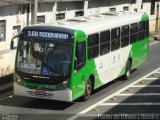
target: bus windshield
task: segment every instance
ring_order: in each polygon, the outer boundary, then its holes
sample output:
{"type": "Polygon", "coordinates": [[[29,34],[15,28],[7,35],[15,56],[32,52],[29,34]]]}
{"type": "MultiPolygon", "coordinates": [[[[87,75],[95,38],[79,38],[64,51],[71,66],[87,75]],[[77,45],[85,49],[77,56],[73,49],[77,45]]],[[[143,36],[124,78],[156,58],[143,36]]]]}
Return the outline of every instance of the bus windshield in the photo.
{"type": "Polygon", "coordinates": [[[66,77],[70,75],[72,55],[72,49],[73,45],[71,44],[65,43],[51,42],[47,42],[31,41],[21,40],[19,43],[17,56],[17,60],[16,65],[17,71],[24,73],[39,75],[46,76],[53,76],[66,77]]]}

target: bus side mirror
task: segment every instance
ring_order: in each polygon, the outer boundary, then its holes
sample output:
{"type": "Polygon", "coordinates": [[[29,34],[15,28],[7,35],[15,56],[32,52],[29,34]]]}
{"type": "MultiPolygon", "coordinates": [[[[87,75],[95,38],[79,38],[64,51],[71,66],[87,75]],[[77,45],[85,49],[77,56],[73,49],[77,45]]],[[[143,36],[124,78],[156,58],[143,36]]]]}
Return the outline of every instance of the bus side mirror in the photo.
{"type": "Polygon", "coordinates": [[[11,50],[13,50],[14,46],[14,42],[15,41],[11,40],[10,47],[11,50]]]}
{"type": "Polygon", "coordinates": [[[14,39],[20,37],[19,35],[15,36],[14,36],[11,41],[10,45],[10,49],[13,50],[14,48],[14,39]]]}

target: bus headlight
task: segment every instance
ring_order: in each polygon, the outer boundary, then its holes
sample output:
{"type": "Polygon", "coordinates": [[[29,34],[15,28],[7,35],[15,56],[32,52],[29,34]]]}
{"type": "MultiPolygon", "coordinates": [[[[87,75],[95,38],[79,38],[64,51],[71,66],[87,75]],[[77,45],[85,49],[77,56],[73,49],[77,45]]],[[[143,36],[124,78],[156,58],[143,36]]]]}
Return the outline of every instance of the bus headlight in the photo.
{"type": "Polygon", "coordinates": [[[67,88],[68,86],[68,81],[64,81],[60,86],[60,89],[63,90],[67,88]]]}

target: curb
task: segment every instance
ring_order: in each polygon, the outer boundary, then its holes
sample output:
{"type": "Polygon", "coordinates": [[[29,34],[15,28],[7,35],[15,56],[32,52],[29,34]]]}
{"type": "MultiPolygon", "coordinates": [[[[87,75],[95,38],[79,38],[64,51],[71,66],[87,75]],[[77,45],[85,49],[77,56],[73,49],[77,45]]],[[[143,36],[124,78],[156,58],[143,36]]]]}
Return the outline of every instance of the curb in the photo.
{"type": "Polygon", "coordinates": [[[0,85],[3,84],[11,82],[13,82],[13,74],[8,74],[10,75],[5,75],[7,76],[0,77],[0,85]]]}
{"type": "Polygon", "coordinates": [[[3,84],[0,85],[0,94],[7,92],[5,91],[9,91],[13,90],[13,83],[11,82],[3,84]]]}
{"type": "Polygon", "coordinates": [[[7,76],[0,77],[0,94],[2,94],[8,91],[12,91],[13,89],[13,74],[9,74],[11,75],[5,75],[7,76]]]}

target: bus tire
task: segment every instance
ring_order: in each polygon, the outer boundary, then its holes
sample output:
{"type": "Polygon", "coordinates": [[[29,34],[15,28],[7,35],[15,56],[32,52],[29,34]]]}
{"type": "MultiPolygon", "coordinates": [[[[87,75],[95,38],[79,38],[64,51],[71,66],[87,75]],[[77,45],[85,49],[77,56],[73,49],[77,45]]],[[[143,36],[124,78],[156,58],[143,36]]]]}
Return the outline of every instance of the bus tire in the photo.
{"type": "Polygon", "coordinates": [[[130,76],[131,72],[131,69],[132,65],[130,60],[128,60],[126,67],[124,78],[126,80],[128,80],[130,76]]]}
{"type": "Polygon", "coordinates": [[[85,90],[83,98],[84,101],[88,100],[92,93],[92,83],[91,79],[88,79],[85,86],[85,90]]]}

